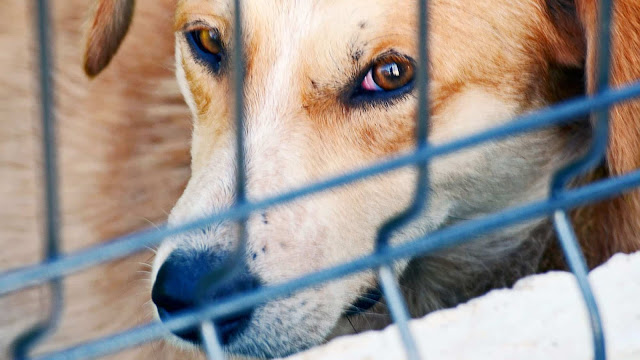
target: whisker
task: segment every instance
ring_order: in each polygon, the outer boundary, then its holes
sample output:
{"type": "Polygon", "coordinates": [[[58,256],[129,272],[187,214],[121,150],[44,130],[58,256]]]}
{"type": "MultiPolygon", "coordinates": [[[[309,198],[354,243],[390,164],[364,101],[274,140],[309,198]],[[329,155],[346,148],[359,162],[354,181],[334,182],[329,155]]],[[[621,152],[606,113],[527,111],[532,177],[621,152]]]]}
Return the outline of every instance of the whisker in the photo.
{"type": "Polygon", "coordinates": [[[142,278],[140,279],[134,279],[133,278],[132,283],[136,282],[140,282],[149,283],[149,284],[153,282],[152,279],[148,278],[142,278]]]}
{"type": "MultiPolygon", "coordinates": [[[[374,303],[373,307],[374,306],[379,304],[385,307],[386,309],[387,305],[386,302],[382,301],[383,300],[378,300],[368,297],[364,295],[357,295],[357,298],[367,300],[374,303]]],[[[353,304],[349,304],[349,306],[353,306],[353,304]]]]}
{"type": "MultiPolygon", "coordinates": [[[[157,254],[157,249],[154,248],[146,245],[144,247],[153,253],[154,255],[157,254]]],[[[157,226],[155,227],[158,229],[160,229],[157,226]]]]}
{"type": "Polygon", "coordinates": [[[346,318],[354,331],[355,334],[358,334],[358,332],[352,322],[349,316],[346,316],[346,318]]]}
{"type": "Polygon", "coordinates": [[[149,219],[145,217],[141,217],[142,219],[146,221],[156,229],[158,229],[159,231],[160,228],[156,223],[149,219]]]}
{"type": "Polygon", "coordinates": [[[379,313],[367,311],[364,311],[354,315],[360,315],[364,317],[365,319],[368,317],[391,318],[389,317],[391,316],[387,313],[379,313]]]}
{"type": "MultiPolygon", "coordinates": [[[[144,246],[155,255],[157,254],[157,250],[151,247],[147,246],[144,246]]],[[[150,260],[153,256],[149,258],[150,260]]]]}

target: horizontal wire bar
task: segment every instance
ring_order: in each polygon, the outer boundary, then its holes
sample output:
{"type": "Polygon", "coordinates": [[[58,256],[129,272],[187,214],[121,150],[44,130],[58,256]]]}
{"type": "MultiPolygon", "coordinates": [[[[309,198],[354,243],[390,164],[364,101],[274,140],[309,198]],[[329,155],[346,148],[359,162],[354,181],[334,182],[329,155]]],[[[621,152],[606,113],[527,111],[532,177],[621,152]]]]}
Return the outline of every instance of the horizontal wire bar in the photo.
{"type": "Polygon", "coordinates": [[[277,298],[290,295],[299,290],[348,275],[353,273],[375,268],[399,259],[417,256],[430,252],[457,245],[468,241],[469,234],[476,236],[488,233],[498,228],[535,218],[553,214],[558,209],[567,210],[584,204],[609,198],[631,190],[640,185],[640,170],[616,178],[599,181],[577,189],[569,190],[557,197],[513,208],[503,210],[481,218],[467,221],[429,234],[414,241],[387,248],[385,252],[371,254],[334,267],[309,274],[282,284],[264,287],[196,310],[189,311],[164,323],[151,323],[117,334],[60,351],[40,356],[37,360],[74,360],[94,358],[112,353],[159,338],[167,334],[168,330],[177,331],[194,326],[204,319],[212,319],[237,313],[277,298]]]}
{"type": "Polygon", "coordinates": [[[347,174],[326,180],[279,195],[252,203],[245,203],[239,207],[226,210],[219,213],[171,228],[163,224],[158,230],[150,229],[126,235],[100,245],[65,256],[45,264],[33,265],[11,270],[0,275],[0,296],[9,292],[35,285],[103,262],[126,256],[156,244],[166,237],[197,229],[218,221],[238,219],[254,211],[291,201],[297,198],[361,180],[365,177],[372,176],[417,163],[436,156],[449,153],[488,141],[506,137],[517,133],[536,130],[552,125],[572,122],[572,118],[619,101],[627,100],[640,95],[640,81],[631,85],[614,90],[610,89],[593,98],[574,100],[517,118],[511,123],[443,144],[424,148],[414,153],[399,156],[347,174]]]}

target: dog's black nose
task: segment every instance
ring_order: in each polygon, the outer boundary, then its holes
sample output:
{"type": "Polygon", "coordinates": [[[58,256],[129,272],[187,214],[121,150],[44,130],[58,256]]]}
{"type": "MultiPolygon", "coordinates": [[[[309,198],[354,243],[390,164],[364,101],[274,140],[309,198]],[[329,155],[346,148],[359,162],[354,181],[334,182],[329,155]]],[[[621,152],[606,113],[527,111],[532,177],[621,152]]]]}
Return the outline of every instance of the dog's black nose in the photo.
{"type": "MultiPolygon", "coordinates": [[[[165,261],[159,269],[152,291],[152,300],[157,308],[162,321],[166,321],[179,312],[205,304],[209,304],[237,293],[245,292],[260,286],[259,280],[245,267],[236,271],[233,277],[224,279],[222,283],[211,285],[209,290],[202,288],[202,280],[221,266],[228,257],[228,253],[222,254],[210,252],[194,252],[175,250],[165,261]]],[[[228,344],[234,337],[245,329],[251,318],[253,310],[225,318],[215,320],[216,329],[223,344],[228,344]]],[[[195,344],[200,344],[200,336],[197,328],[194,328],[175,333],[180,337],[195,344]]]]}

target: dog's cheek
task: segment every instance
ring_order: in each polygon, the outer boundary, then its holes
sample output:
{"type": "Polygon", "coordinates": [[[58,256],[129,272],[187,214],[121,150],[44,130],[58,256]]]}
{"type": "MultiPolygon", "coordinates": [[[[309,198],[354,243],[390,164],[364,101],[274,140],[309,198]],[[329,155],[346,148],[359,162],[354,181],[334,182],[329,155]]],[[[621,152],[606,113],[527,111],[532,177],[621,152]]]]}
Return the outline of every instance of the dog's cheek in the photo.
{"type": "Polygon", "coordinates": [[[176,35],[175,54],[176,78],[181,92],[191,112],[194,119],[198,118],[197,117],[197,109],[195,100],[190,88],[185,71],[185,62],[184,64],[180,43],[179,45],[178,35],[176,35]]]}

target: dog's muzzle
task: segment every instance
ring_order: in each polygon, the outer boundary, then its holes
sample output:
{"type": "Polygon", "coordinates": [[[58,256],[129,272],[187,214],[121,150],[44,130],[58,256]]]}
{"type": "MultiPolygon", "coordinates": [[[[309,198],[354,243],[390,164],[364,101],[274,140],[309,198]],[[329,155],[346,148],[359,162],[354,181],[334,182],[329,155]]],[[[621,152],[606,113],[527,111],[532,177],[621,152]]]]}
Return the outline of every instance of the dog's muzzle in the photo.
{"type": "MultiPolygon", "coordinates": [[[[212,303],[239,293],[247,292],[260,286],[260,280],[245,267],[236,271],[231,278],[225,278],[221,284],[214,284],[203,290],[203,280],[218,269],[229,256],[229,253],[220,253],[204,251],[196,251],[174,250],[159,269],[152,291],[152,300],[156,306],[161,320],[166,321],[186,310],[212,303]]],[[[220,319],[214,321],[221,342],[225,345],[229,343],[245,329],[250,322],[253,310],[249,310],[243,313],[220,319]]],[[[201,344],[201,339],[197,328],[191,328],[174,334],[194,344],[201,344]]]]}

